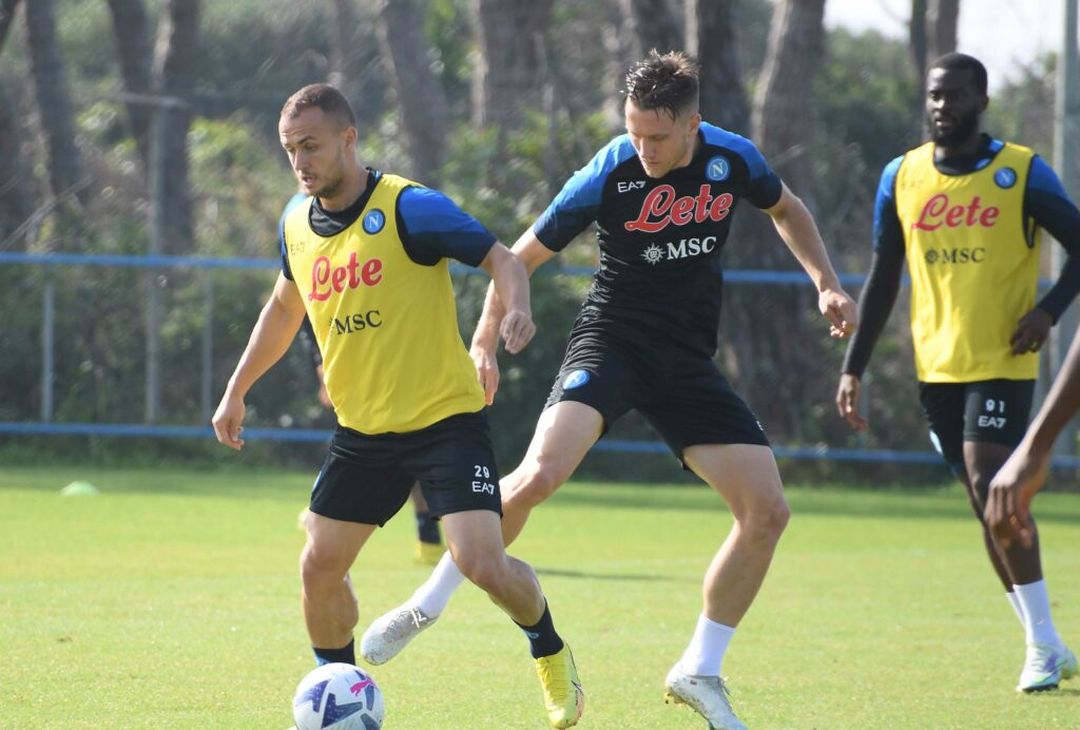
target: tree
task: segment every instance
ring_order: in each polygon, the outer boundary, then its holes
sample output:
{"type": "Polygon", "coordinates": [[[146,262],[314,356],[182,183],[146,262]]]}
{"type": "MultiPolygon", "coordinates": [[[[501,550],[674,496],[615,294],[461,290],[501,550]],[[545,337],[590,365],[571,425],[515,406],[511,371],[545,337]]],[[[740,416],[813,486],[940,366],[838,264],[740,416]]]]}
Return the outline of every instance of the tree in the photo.
{"type": "Polygon", "coordinates": [[[151,65],[151,53],[147,18],[142,0],[108,0],[113,24],[116,54],[119,62],[126,95],[125,105],[132,135],[135,140],[138,152],[145,168],[149,167],[151,126],[154,116],[154,110],[148,98],[152,88],[151,65]]]}
{"type": "MultiPolygon", "coordinates": [[[[15,107],[6,88],[0,83],[0,159],[7,161],[0,168],[0,248],[5,248],[4,244],[32,214],[32,206],[28,183],[30,178],[19,144],[20,135],[17,128],[17,121],[13,112],[15,107]]],[[[0,52],[3,48],[20,0],[0,0],[0,52]]]]}
{"type": "Polygon", "coordinates": [[[410,175],[434,186],[439,183],[439,168],[443,160],[445,131],[449,118],[449,106],[445,95],[432,69],[431,51],[423,34],[426,0],[380,0],[376,23],[376,30],[381,54],[396,96],[399,122],[404,132],[407,152],[411,163],[410,175]]]}
{"type": "Polygon", "coordinates": [[[544,35],[550,21],[554,0],[473,0],[473,19],[478,50],[473,72],[473,125],[479,129],[490,127],[497,130],[501,157],[509,133],[519,128],[527,109],[540,107],[546,64],[544,35]]]}
{"type": "MultiPolygon", "coordinates": [[[[78,207],[88,182],[83,175],[79,151],[75,142],[76,138],[72,107],[62,58],[57,41],[52,0],[36,0],[25,4],[26,37],[40,123],[43,129],[50,189],[63,210],[73,203],[78,207]]],[[[74,216],[64,216],[72,224],[77,220],[74,216]]]]}
{"type": "MultiPolygon", "coordinates": [[[[770,427],[790,438],[801,434],[806,399],[799,391],[805,387],[789,374],[813,372],[814,344],[801,323],[811,310],[816,316],[816,306],[808,306],[805,289],[772,288],[753,297],[750,292],[762,290],[748,287],[728,299],[725,325],[728,363],[733,365],[742,389],[770,427]]],[[[773,13],[766,61],[759,76],[752,114],[753,138],[785,182],[812,206],[812,183],[804,153],[809,131],[807,115],[814,78],[822,56],[824,0],[780,0],[773,13]]],[[[731,268],[782,270],[794,268],[794,263],[765,216],[759,215],[737,216],[727,261],[731,268]]]]}
{"type": "MultiPolygon", "coordinates": [[[[918,96],[915,100],[916,107],[922,107],[925,90],[925,80],[929,63],[942,55],[956,50],[959,9],[960,0],[912,0],[909,27],[909,39],[910,57],[917,79],[919,79],[918,96]]],[[[929,132],[928,120],[923,119],[923,135],[927,136],[929,132]]]]}
{"type": "Polygon", "coordinates": [[[737,40],[735,10],[736,0],[686,0],[686,24],[687,50],[698,59],[701,65],[701,113],[705,120],[741,134],[749,133],[750,111],[742,80],[742,68],[737,40]]]}
{"type": "Polygon", "coordinates": [[[155,202],[161,216],[162,253],[179,254],[189,252],[193,245],[193,231],[188,171],[187,136],[192,120],[190,96],[194,86],[197,62],[198,34],[198,0],[165,0],[153,60],[153,76],[156,95],[160,97],[156,104],[157,119],[153,142],[158,148],[153,156],[152,175],[160,175],[159,197],[155,202]]]}
{"type": "Polygon", "coordinates": [[[1,51],[6,40],[8,31],[14,20],[14,14],[20,0],[0,0],[0,49],[1,51]]]}
{"type": "Polygon", "coordinates": [[[653,48],[661,52],[683,49],[684,44],[684,34],[679,25],[679,19],[667,0],[620,0],[623,7],[623,12],[632,33],[638,40],[635,57],[642,58],[653,48]]]}

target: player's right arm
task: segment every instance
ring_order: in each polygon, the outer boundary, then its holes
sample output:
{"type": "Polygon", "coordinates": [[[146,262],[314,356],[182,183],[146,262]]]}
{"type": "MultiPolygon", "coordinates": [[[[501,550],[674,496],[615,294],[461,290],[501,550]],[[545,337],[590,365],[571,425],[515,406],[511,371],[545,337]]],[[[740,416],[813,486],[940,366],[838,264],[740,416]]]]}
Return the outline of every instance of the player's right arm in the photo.
{"type": "Polygon", "coordinates": [[[295,283],[279,273],[276,284],[253,329],[247,345],[229,381],[212,421],[216,437],[224,445],[239,450],[245,443],[240,437],[246,409],[243,401],[252,385],[286,353],[298,330],[305,315],[303,301],[295,283]]]}
{"type": "Polygon", "coordinates": [[[861,378],[868,364],[874,347],[890,315],[899,290],[905,255],[903,232],[896,209],[894,188],[896,175],[903,157],[893,160],[884,170],[878,187],[875,205],[873,235],[874,251],[870,269],[860,297],[858,318],[860,325],[848,345],[837,390],[836,403],[839,414],[857,431],[866,429],[870,423],[859,412],[861,378]]]}
{"type": "MultiPolygon", "coordinates": [[[[479,380],[484,388],[486,401],[490,405],[498,388],[499,374],[496,351],[501,328],[508,313],[502,301],[505,295],[509,301],[509,296],[499,290],[498,278],[494,277],[488,288],[483,309],[474,332],[470,348],[470,354],[476,367],[479,380]]],[[[523,268],[527,278],[541,265],[557,253],[543,245],[530,227],[518,240],[508,252],[523,268]]],[[[504,336],[508,352],[517,353],[525,344],[518,345],[516,339],[509,339],[504,336]]],[[[526,282],[525,291],[528,297],[528,287],[526,282]]]]}
{"type": "MultiPolygon", "coordinates": [[[[534,224],[519,237],[510,250],[524,266],[529,276],[540,266],[553,257],[595,220],[601,201],[605,179],[615,166],[633,154],[633,149],[623,136],[613,140],[594,155],[590,162],[574,173],[534,224]]],[[[488,403],[492,403],[499,384],[499,372],[496,354],[500,326],[506,311],[495,286],[489,286],[483,310],[473,335],[470,351],[488,403]]]]}
{"type": "Polygon", "coordinates": [[[1075,335],[1064,363],[1037,415],[1030,425],[1021,443],[991,481],[984,518],[999,542],[1007,548],[1017,539],[1028,548],[1034,539],[1029,514],[1031,500],[1046,482],[1054,442],[1066,424],[1080,409],[1080,338],[1075,335]]]}

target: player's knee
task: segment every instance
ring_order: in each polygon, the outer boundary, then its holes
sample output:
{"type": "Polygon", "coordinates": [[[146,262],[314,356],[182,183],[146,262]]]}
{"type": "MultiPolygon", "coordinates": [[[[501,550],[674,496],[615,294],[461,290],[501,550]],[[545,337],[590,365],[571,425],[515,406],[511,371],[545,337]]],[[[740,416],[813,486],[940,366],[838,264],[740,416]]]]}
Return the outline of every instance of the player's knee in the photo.
{"type": "Polygon", "coordinates": [[[306,590],[315,590],[328,586],[335,586],[343,580],[349,568],[344,558],[331,548],[309,542],[302,551],[300,559],[300,571],[303,584],[306,590]]]}
{"type": "Polygon", "coordinates": [[[461,573],[471,582],[488,593],[497,592],[502,584],[505,571],[505,555],[479,554],[463,554],[455,555],[454,560],[461,573]]]}
{"type": "Polygon", "coordinates": [[[780,497],[755,506],[748,510],[740,523],[740,529],[749,534],[754,539],[777,543],[788,524],[790,519],[790,508],[784,498],[780,497]]]}
{"type": "Polygon", "coordinates": [[[517,479],[510,485],[510,489],[504,494],[504,501],[514,506],[533,507],[544,501],[553,494],[565,481],[565,476],[548,464],[540,462],[526,467],[522,467],[517,472],[517,479]]]}

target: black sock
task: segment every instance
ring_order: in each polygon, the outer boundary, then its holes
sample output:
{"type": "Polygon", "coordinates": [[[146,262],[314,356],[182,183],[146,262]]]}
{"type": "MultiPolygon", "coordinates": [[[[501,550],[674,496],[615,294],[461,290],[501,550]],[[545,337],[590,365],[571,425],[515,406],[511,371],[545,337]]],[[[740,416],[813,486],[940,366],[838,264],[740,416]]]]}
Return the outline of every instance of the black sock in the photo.
{"type": "Polygon", "coordinates": [[[430,516],[429,512],[416,512],[415,515],[419,541],[427,543],[440,544],[441,540],[438,520],[430,516]]]}
{"type": "Polygon", "coordinates": [[[544,611],[539,621],[534,626],[526,626],[517,624],[523,631],[529,640],[530,644],[530,652],[534,659],[555,654],[562,650],[564,643],[555,630],[549,608],[546,601],[544,611]]]}
{"type": "Polygon", "coordinates": [[[318,665],[322,665],[330,663],[340,662],[356,665],[354,646],[354,638],[345,647],[334,649],[328,649],[312,647],[318,665]]]}

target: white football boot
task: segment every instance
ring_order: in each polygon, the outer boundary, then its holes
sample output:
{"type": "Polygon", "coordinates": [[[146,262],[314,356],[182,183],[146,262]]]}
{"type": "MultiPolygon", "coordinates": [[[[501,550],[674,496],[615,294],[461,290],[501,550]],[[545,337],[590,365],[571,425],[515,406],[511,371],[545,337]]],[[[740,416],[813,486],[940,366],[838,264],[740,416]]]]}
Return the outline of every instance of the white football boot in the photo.
{"type": "Polygon", "coordinates": [[[376,619],[363,634],[361,642],[360,653],[364,660],[373,665],[380,665],[393,658],[404,649],[407,644],[421,632],[433,624],[439,618],[428,616],[419,607],[407,602],[376,619]]]}
{"type": "Polygon", "coordinates": [[[1025,662],[1016,690],[1028,693],[1039,692],[1057,689],[1060,681],[1075,676],[1077,672],[1077,659],[1073,652],[1063,645],[1033,643],[1028,645],[1025,662]]]}
{"type": "Polygon", "coordinates": [[[668,674],[665,683],[666,687],[665,702],[688,705],[704,717],[709,723],[710,730],[749,730],[736,716],[730,704],[728,691],[722,679],[717,676],[697,676],[684,673],[677,664],[668,674]]]}

